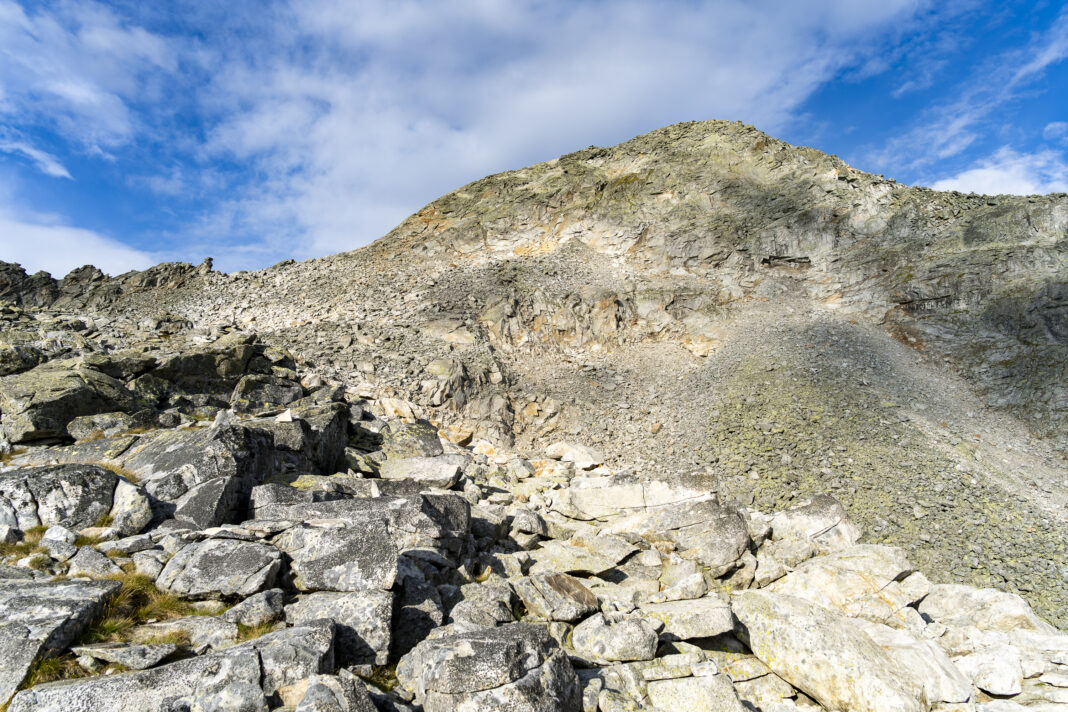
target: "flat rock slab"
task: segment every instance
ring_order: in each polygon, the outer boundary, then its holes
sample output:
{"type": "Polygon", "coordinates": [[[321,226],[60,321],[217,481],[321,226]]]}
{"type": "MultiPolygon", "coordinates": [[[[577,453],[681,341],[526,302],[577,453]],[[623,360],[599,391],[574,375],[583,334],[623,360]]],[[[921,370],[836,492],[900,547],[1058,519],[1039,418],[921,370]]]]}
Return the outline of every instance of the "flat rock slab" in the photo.
{"type": "Polygon", "coordinates": [[[660,635],[669,640],[685,640],[715,636],[732,631],[734,624],[729,601],[725,595],[720,594],[709,597],[660,603],[642,604],[641,609],[644,616],[660,621],[665,625],[660,635]]]}
{"type": "Polygon", "coordinates": [[[732,611],[742,627],[741,632],[753,653],[775,673],[828,709],[858,712],[926,712],[922,687],[861,629],[846,617],[796,597],[759,590],[749,590],[732,598],[732,611]]]}
{"type": "Polygon", "coordinates": [[[729,678],[724,675],[710,675],[706,676],[654,681],[647,685],[649,699],[656,709],[665,712],[744,712],[747,708],[743,706],[729,678]]]}
{"type": "Polygon", "coordinates": [[[88,656],[101,661],[119,664],[131,670],[143,670],[154,667],[178,650],[180,646],[173,644],[150,644],[146,645],[119,643],[105,643],[96,645],[76,646],[71,649],[74,654],[88,656]]]}
{"type": "Polygon", "coordinates": [[[285,607],[285,620],[291,624],[301,624],[325,618],[333,620],[336,625],[336,656],[339,664],[346,665],[371,663],[381,665],[387,664],[391,646],[391,623],[393,616],[394,593],[388,591],[369,590],[353,593],[318,592],[302,596],[295,602],[285,607]]]}
{"type": "Polygon", "coordinates": [[[93,465],[59,465],[21,469],[0,474],[0,523],[25,531],[38,526],[60,525],[76,531],[93,525],[111,513],[114,495],[119,479],[112,471],[93,465]]]}
{"type": "Polygon", "coordinates": [[[566,574],[555,573],[536,575],[514,582],[513,587],[529,614],[548,621],[576,622],[598,610],[598,598],[580,580],[566,574]]]}
{"type": "Polygon", "coordinates": [[[160,573],[156,583],[159,588],[191,598],[220,597],[247,597],[271,587],[282,564],[282,554],[270,545],[233,539],[209,539],[188,545],[175,554],[160,573]]]}
{"type": "Polygon", "coordinates": [[[619,562],[619,558],[607,556],[584,547],[557,540],[550,540],[543,543],[539,549],[529,552],[535,563],[529,568],[532,575],[559,573],[599,575],[611,569],[619,562]]]}
{"type": "Polygon", "coordinates": [[[139,626],[131,632],[131,639],[143,643],[155,643],[162,639],[176,635],[187,636],[194,650],[203,650],[209,648],[222,648],[236,641],[240,631],[235,624],[222,618],[210,616],[188,616],[139,626]]]}
{"type": "Polygon", "coordinates": [[[425,487],[433,487],[443,489],[449,489],[458,482],[462,472],[463,456],[442,455],[437,457],[410,457],[398,459],[389,459],[382,463],[379,470],[379,477],[389,480],[412,480],[425,487]]]}
{"type": "Polygon", "coordinates": [[[275,545],[289,556],[293,585],[300,591],[338,591],[343,592],[391,589],[397,574],[398,552],[385,520],[367,517],[362,522],[345,523],[338,527],[320,527],[304,525],[287,530],[276,539],[275,545]]]}
{"type": "Polygon", "coordinates": [[[122,585],[115,581],[86,581],[36,582],[23,580],[3,579],[0,583],[0,705],[7,702],[21,683],[32,663],[40,656],[49,652],[61,650],[80,634],[92,619],[101,612],[106,601],[118,591],[122,585]]]}

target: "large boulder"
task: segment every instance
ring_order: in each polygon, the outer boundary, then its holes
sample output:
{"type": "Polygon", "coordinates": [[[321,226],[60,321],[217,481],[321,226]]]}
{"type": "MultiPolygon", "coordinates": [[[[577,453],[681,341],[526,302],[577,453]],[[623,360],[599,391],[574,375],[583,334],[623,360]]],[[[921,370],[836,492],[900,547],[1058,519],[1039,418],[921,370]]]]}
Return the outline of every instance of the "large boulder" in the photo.
{"type": "Polygon", "coordinates": [[[137,410],[138,402],[120,381],[82,364],[76,360],[51,361],[25,372],[0,378],[0,431],[11,443],[22,443],[47,438],[67,438],[67,425],[75,417],[120,410],[127,411],[137,410]]]}
{"type": "Polygon", "coordinates": [[[443,454],[443,447],[435,427],[425,420],[418,420],[410,423],[399,421],[392,421],[384,434],[381,448],[388,458],[435,457],[443,454]]]}
{"type": "Polygon", "coordinates": [[[639,514],[662,507],[700,500],[709,498],[710,483],[695,481],[677,481],[647,480],[632,474],[621,473],[612,475],[575,477],[570,481],[568,487],[553,493],[552,508],[564,515],[574,519],[589,520],[631,514],[639,514]]]}
{"type": "Polygon", "coordinates": [[[684,640],[717,636],[732,631],[734,623],[729,602],[725,595],[719,594],[695,599],[643,604],[640,609],[643,615],[663,623],[661,636],[668,640],[684,640]]]}
{"type": "Polygon", "coordinates": [[[862,533],[859,527],[850,520],[844,507],[833,497],[826,495],[816,495],[788,509],[776,513],[771,520],[772,536],[776,539],[807,538],[813,540],[824,551],[832,552],[846,549],[856,544],[862,533]]]}
{"type": "Polygon", "coordinates": [[[919,611],[925,618],[950,626],[973,626],[984,631],[1010,632],[1019,630],[1043,633],[1055,633],[1056,629],[1036,615],[1026,601],[1016,594],[989,589],[981,589],[961,584],[939,584],[932,586],[928,594],[919,605],[919,611]]]}
{"type": "Polygon", "coordinates": [[[329,672],[334,668],[333,651],[333,625],[321,620],[313,625],[294,627],[216,652],[141,671],[40,685],[21,692],[12,701],[9,712],[154,712],[172,712],[176,710],[224,710],[259,711],[268,709],[268,700],[276,699],[280,691],[317,674],[329,672]]]}
{"type": "Polygon", "coordinates": [[[501,627],[448,635],[423,641],[399,661],[397,668],[398,682],[426,712],[577,712],[580,708],[580,688],[577,676],[567,657],[543,626],[514,624],[501,627]]]}
{"type": "Polygon", "coordinates": [[[326,591],[357,592],[371,590],[387,590],[392,587],[397,574],[398,549],[385,520],[371,516],[354,521],[320,526],[315,523],[306,523],[287,530],[277,537],[274,544],[289,557],[293,585],[300,591],[326,591]]]}
{"type": "Polygon", "coordinates": [[[463,456],[442,455],[437,457],[414,457],[386,460],[380,467],[379,474],[381,478],[391,480],[412,480],[418,483],[421,487],[447,489],[456,484],[460,480],[463,456]]]}
{"type": "Polygon", "coordinates": [[[232,539],[209,539],[190,544],[178,551],[167,563],[156,582],[159,588],[190,598],[246,597],[271,588],[282,564],[282,556],[278,550],[266,544],[232,539]]]}
{"type": "Polygon", "coordinates": [[[118,592],[121,586],[118,581],[79,581],[45,582],[0,578],[0,707],[8,702],[24,678],[31,665],[40,657],[55,654],[65,649],[104,608],[107,601],[118,592]]]}
{"type": "Polygon", "coordinates": [[[347,670],[341,669],[337,676],[329,675],[315,675],[308,679],[307,690],[294,712],[376,712],[377,709],[365,685],[354,675],[347,670]]]}
{"type": "Polygon", "coordinates": [[[0,474],[0,524],[14,527],[24,530],[39,526],[60,525],[76,531],[88,527],[96,526],[104,517],[111,517],[114,525],[124,534],[136,533],[149,523],[151,516],[149,501],[144,491],[108,469],[93,465],[58,465],[15,470],[0,474]]]}
{"type": "Polygon", "coordinates": [[[576,622],[597,611],[599,606],[598,598],[578,579],[563,573],[553,573],[530,576],[513,582],[513,589],[523,603],[528,615],[548,621],[576,622]]]}
{"type": "Polygon", "coordinates": [[[650,660],[655,657],[658,641],[658,634],[650,621],[642,617],[613,613],[608,615],[604,614],[597,614],[588,618],[576,626],[573,631],[571,641],[575,651],[585,658],[597,661],[633,661],[650,660]]]}
{"type": "Polygon", "coordinates": [[[267,410],[278,410],[300,399],[303,395],[303,388],[299,383],[284,378],[268,375],[250,374],[242,377],[235,387],[230,399],[230,406],[237,413],[252,413],[267,410]]]}
{"type": "Polygon", "coordinates": [[[121,466],[139,475],[146,491],[157,500],[157,515],[177,518],[203,528],[244,520],[252,488],[261,482],[266,473],[274,472],[276,456],[271,438],[267,435],[250,430],[223,418],[209,428],[201,430],[163,430],[147,434],[121,457],[121,466]]]}
{"type": "Polygon", "coordinates": [[[285,618],[288,624],[302,624],[321,619],[332,619],[336,626],[336,661],[342,665],[374,664],[385,665],[388,661],[391,648],[391,621],[393,617],[394,592],[369,589],[353,593],[321,592],[302,595],[293,603],[285,607],[285,618]]]}
{"type": "Polygon", "coordinates": [[[922,686],[885,651],[849,619],[830,610],[796,597],[762,590],[750,590],[735,596],[732,601],[732,610],[739,623],[739,633],[755,655],[778,675],[828,709],[843,712],[925,712],[928,708],[922,686]]]}
{"type": "Polygon", "coordinates": [[[695,560],[708,567],[712,575],[721,575],[732,570],[748,548],[750,541],[749,530],[745,517],[735,508],[724,506],[713,500],[700,500],[649,509],[643,512],[614,520],[604,531],[636,534],[650,541],[666,541],[674,543],[680,556],[695,560]]]}

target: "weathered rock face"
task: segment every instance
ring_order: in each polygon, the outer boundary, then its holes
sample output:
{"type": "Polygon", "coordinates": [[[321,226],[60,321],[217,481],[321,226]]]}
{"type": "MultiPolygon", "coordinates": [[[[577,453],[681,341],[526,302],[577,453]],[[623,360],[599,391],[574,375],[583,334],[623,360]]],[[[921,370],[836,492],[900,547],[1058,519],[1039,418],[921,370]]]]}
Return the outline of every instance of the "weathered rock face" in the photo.
{"type": "Polygon", "coordinates": [[[476,710],[528,712],[577,712],[580,708],[579,684],[574,671],[563,652],[542,627],[518,624],[478,632],[448,636],[424,641],[401,660],[397,669],[398,680],[427,712],[472,712],[476,710]]]}
{"type": "Polygon", "coordinates": [[[192,598],[213,597],[247,597],[271,587],[281,566],[281,554],[273,547],[264,544],[227,539],[209,539],[202,542],[191,544],[179,551],[167,563],[157,579],[157,587],[192,598]]]}
{"type": "Polygon", "coordinates": [[[30,468],[0,474],[0,524],[25,530],[39,526],[61,525],[74,530],[95,526],[106,517],[111,517],[114,525],[124,534],[138,533],[148,523],[150,516],[148,499],[143,491],[107,469],[92,465],[60,465],[62,466],[30,468]]]}
{"type": "Polygon", "coordinates": [[[0,579],[0,706],[10,700],[32,664],[41,656],[53,654],[70,644],[102,609],[108,599],[118,591],[120,585],[113,581],[47,583],[0,579]]]}
{"type": "Polygon", "coordinates": [[[20,374],[0,377],[0,430],[8,440],[15,443],[28,442],[45,438],[62,438],[67,436],[67,425],[74,417],[119,410],[136,410],[137,403],[132,394],[118,380],[73,361],[67,362],[56,361],[47,363],[20,374]]]}

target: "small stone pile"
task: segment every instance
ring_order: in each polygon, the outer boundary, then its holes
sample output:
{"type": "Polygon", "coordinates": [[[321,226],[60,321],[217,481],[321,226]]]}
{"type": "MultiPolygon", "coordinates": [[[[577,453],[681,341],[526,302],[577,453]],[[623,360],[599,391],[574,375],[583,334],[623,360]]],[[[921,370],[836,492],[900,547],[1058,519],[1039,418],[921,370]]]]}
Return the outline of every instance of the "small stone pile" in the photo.
{"type": "Polygon", "coordinates": [[[539,712],[847,710],[881,712],[1056,710],[1068,707],[1068,636],[1041,619],[1017,595],[959,585],[933,585],[897,548],[868,544],[836,499],[814,496],[780,512],[764,513],[717,496],[713,477],[682,474],[668,481],[608,467],[597,450],[564,440],[531,457],[430,423],[414,403],[298,370],[293,357],[237,331],[200,343],[57,356],[0,377],[0,426],[7,444],[0,488],[0,701],[10,712],[139,710],[241,712],[461,711],[539,712]],[[135,584],[175,609],[107,632],[110,617],[135,584]],[[66,664],[65,680],[37,682],[49,663],[66,664]]]}

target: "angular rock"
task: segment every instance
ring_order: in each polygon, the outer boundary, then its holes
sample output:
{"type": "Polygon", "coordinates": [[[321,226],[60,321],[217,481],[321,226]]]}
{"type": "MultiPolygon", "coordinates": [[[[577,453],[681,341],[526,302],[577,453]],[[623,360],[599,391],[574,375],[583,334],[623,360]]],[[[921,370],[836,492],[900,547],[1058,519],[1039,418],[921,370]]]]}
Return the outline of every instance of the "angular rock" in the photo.
{"type": "Polygon", "coordinates": [[[309,678],[307,690],[294,712],[376,712],[377,709],[365,685],[355,675],[343,669],[336,675],[315,675],[309,678]]]}
{"type": "Polygon", "coordinates": [[[610,552],[598,552],[585,547],[557,540],[547,540],[537,549],[531,552],[531,558],[535,561],[530,570],[531,574],[560,573],[600,575],[612,569],[623,557],[619,556],[609,556],[610,552]]]}
{"type": "Polygon", "coordinates": [[[463,456],[442,455],[437,457],[413,457],[385,460],[379,470],[379,476],[384,479],[391,480],[401,479],[414,480],[424,487],[449,489],[460,480],[463,456]]]}
{"type": "Polygon", "coordinates": [[[955,660],[956,667],[981,690],[991,695],[1011,696],[1020,694],[1022,690],[1023,674],[1019,652],[1014,646],[1002,645],[981,650],[955,660]]]}
{"type": "Polygon", "coordinates": [[[741,712],[745,710],[729,678],[724,675],[708,675],[698,677],[653,681],[648,684],[647,693],[650,701],[656,709],[665,712],[741,712]]]}
{"type": "Polygon", "coordinates": [[[423,641],[398,663],[397,672],[398,684],[410,693],[425,712],[579,712],[581,695],[578,679],[567,657],[542,626],[515,624],[502,627],[449,635],[423,641]]]}
{"type": "Polygon", "coordinates": [[[93,578],[101,578],[121,574],[122,570],[111,561],[108,557],[89,546],[79,547],[77,554],[69,559],[67,574],[71,577],[87,576],[93,578]]]}
{"type": "Polygon", "coordinates": [[[191,598],[226,597],[247,597],[271,587],[281,567],[282,557],[278,550],[266,544],[228,539],[209,539],[186,546],[174,555],[163,569],[156,582],[160,589],[191,598]]]}
{"type": "Polygon", "coordinates": [[[388,661],[391,645],[391,624],[393,613],[393,593],[389,591],[378,591],[368,589],[353,593],[318,592],[300,596],[296,602],[285,606],[285,620],[291,624],[302,624],[321,619],[332,619],[336,626],[335,656],[338,663],[344,665],[374,664],[383,665],[388,661]]]}
{"type": "Polygon", "coordinates": [[[580,580],[566,574],[540,574],[521,579],[512,584],[516,594],[522,601],[528,614],[547,621],[576,622],[597,611],[599,606],[597,598],[580,580]]]}
{"type": "Polygon", "coordinates": [[[228,646],[236,641],[240,632],[236,625],[219,617],[209,616],[186,616],[142,625],[133,629],[130,634],[131,640],[142,643],[153,644],[176,635],[188,638],[191,647],[198,652],[209,648],[218,649],[228,646]]]}
{"type": "Polygon", "coordinates": [[[1026,601],[1016,594],[956,584],[935,584],[917,608],[926,619],[952,626],[974,626],[980,630],[1007,632],[1017,630],[1032,631],[1042,633],[1052,633],[1057,630],[1037,616],[1026,601]]]}
{"type": "Polygon", "coordinates": [[[557,442],[548,446],[545,451],[545,455],[552,459],[573,463],[578,470],[589,470],[604,463],[604,457],[593,448],[573,443],[557,442]]]}
{"type": "Polygon", "coordinates": [[[81,364],[77,360],[49,361],[25,372],[0,378],[0,432],[13,444],[48,438],[66,437],[68,423],[75,417],[113,411],[131,411],[137,409],[138,403],[132,394],[116,379],[81,364]]]}
{"type": "Polygon", "coordinates": [[[303,389],[300,384],[287,379],[269,375],[251,374],[242,377],[235,387],[230,399],[231,408],[238,413],[250,413],[268,410],[280,410],[285,406],[298,400],[303,396],[303,389]]]}
{"type": "Polygon", "coordinates": [[[641,513],[663,507],[707,499],[711,483],[674,480],[670,481],[644,479],[628,474],[576,477],[568,482],[568,487],[554,494],[551,508],[571,518],[586,520],[641,513]]]}
{"type": "Polygon", "coordinates": [[[840,551],[856,544],[863,532],[850,520],[844,507],[835,499],[827,495],[816,495],[788,509],[774,514],[770,521],[773,539],[808,538],[817,543],[823,551],[830,552],[840,551]]]}
{"type": "Polygon", "coordinates": [[[60,525],[75,531],[90,527],[112,512],[114,494],[120,478],[108,469],[92,465],[61,465],[20,469],[0,474],[0,523],[15,527],[24,531],[39,526],[60,525]]]}
{"type": "Polygon", "coordinates": [[[406,579],[402,589],[395,602],[392,629],[392,656],[397,657],[405,655],[436,628],[444,623],[444,608],[437,587],[423,581],[406,579]]]}
{"type": "Polygon", "coordinates": [[[778,675],[828,709],[844,712],[926,712],[922,688],[879,646],[849,619],[800,598],[761,590],[751,590],[732,597],[732,610],[740,625],[740,634],[754,654],[778,675]]]}
{"type": "Polygon", "coordinates": [[[397,560],[399,553],[385,521],[371,517],[361,521],[335,527],[320,527],[307,524],[287,530],[275,540],[275,545],[290,557],[294,586],[300,591],[334,591],[349,592],[391,589],[397,574],[397,560]]]}
{"type": "Polygon", "coordinates": [[[660,635],[667,640],[686,640],[716,636],[731,631],[735,625],[728,598],[721,593],[709,597],[660,603],[642,604],[641,609],[642,614],[665,624],[660,635]]]}
{"type": "Polygon", "coordinates": [[[38,582],[18,579],[0,578],[0,705],[5,704],[12,696],[31,665],[38,657],[58,653],[67,647],[102,610],[107,601],[122,587],[118,581],[90,581],[38,582]]]}
{"type": "Polygon", "coordinates": [[[202,656],[142,671],[39,685],[19,693],[12,702],[9,712],[126,712],[133,709],[142,712],[170,712],[174,710],[233,710],[233,706],[219,706],[223,700],[244,700],[239,710],[251,712],[267,709],[263,692],[259,685],[261,677],[259,655],[254,651],[244,651],[202,656]]]}
{"type": "Polygon", "coordinates": [[[443,448],[436,428],[424,419],[409,423],[395,421],[391,422],[385,433],[381,448],[389,459],[417,458],[430,458],[442,455],[443,448]]]}
{"type": "Polygon", "coordinates": [[[109,437],[126,430],[137,427],[139,421],[132,416],[122,411],[103,413],[76,417],[67,424],[67,433],[76,440],[81,440],[92,437],[109,437]]]}
{"type": "Polygon", "coordinates": [[[258,593],[249,597],[222,613],[220,617],[232,623],[248,627],[256,627],[270,623],[278,619],[282,614],[284,606],[284,592],[280,589],[275,588],[258,593]]]}
{"type": "Polygon", "coordinates": [[[573,647],[578,654],[597,661],[625,661],[648,660],[655,658],[658,641],[657,632],[647,619],[639,617],[607,616],[603,614],[597,614],[587,619],[575,627],[571,640],[573,647]]]}
{"type": "Polygon", "coordinates": [[[180,646],[173,644],[155,644],[145,645],[121,643],[104,643],[95,645],[75,646],[70,649],[76,655],[85,655],[106,662],[119,664],[128,669],[135,670],[142,670],[154,667],[178,650],[180,646]]]}
{"type": "Polygon", "coordinates": [[[885,625],[861,620],[856,623],[874,642],[885,650],[924,690],[928,701],[933,704],[940,703],[954,704],[968,702],[973,698],[971,681],[962,674],[946,654],[934,641],[920,637],[908,631],[893,629],[885,625]]]}

